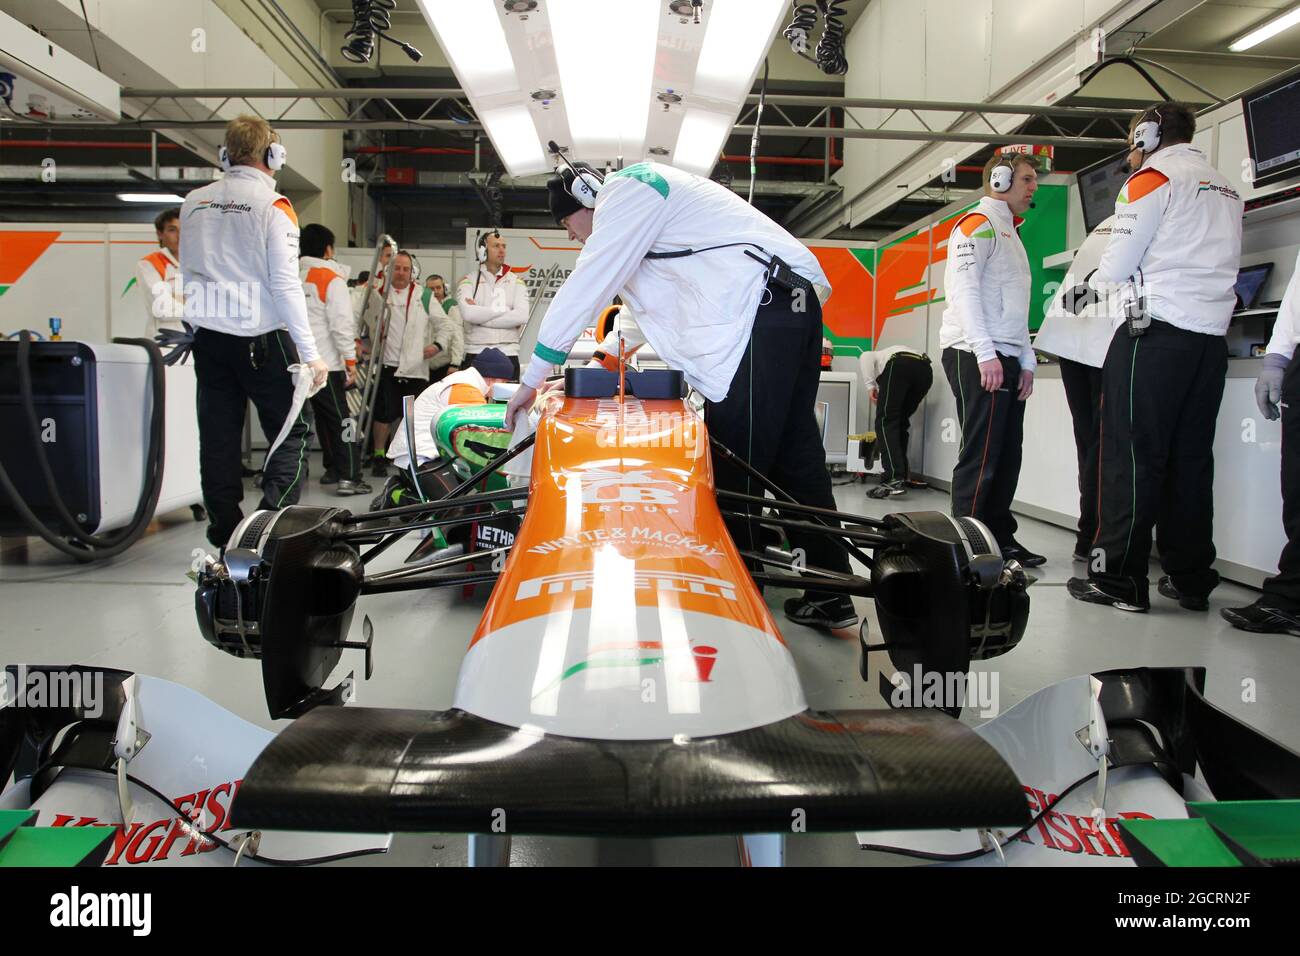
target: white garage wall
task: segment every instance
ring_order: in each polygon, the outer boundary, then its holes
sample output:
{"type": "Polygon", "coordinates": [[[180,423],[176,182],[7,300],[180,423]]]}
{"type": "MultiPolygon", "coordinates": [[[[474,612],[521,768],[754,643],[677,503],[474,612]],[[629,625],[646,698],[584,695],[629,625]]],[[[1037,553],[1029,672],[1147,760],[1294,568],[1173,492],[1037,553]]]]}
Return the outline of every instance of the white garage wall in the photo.
{"type": "MultiPolygon", "coordinates": [[[[1028,4],[1020,0],[875,0],[858,20],[845,42],[850,67],[845,79],[845,97],[1046,103],[1077,86],[1075,51],[1079,35],[1101,22],[1112,27],[1145,6],[1140,0],[1041,0],[1028,4]]],[[[847,140],[844,149],[845,165],[835,174],[847,197],[856,197],[909,156],[918,156],[917,171],[937,173],[944,157],[958,161],[982,149],[978,144],[933,145],[902,141],[847,140]]],[[[863,127],[914,130],[926,128],[909,112],[856,109],[849,112],[863,127]]],[[[850,216],[854,222],[890,204],[898,185],[918,185],[912,172],[903,172],[855,205],[850,216]]],[[[921,117],[930,128],[941,129],[955,121],[956,114],[921,111],[921,117]]],[[[999,129],[1011,129],[1020,121],[1015,117],[992,118],[999,129]]],[[[969,131],[988,130],[983,124],[970,123],[969,131]]]]}

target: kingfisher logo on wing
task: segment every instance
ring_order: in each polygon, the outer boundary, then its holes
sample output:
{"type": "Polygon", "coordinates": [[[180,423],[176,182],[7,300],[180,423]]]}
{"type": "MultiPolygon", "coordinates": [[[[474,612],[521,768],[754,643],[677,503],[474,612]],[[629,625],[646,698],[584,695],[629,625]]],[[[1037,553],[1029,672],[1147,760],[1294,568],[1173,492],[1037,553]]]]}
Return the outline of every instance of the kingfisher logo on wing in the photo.
{"type": "MultiPolygon", "coordinates": [[[[690,594],[718,598],[733,602],[737,600],[736,586],[729,580],[675,571],[646,570],[638,569],[634,575],[635,590],[650,590],[690,594]]],[[[545,594],[550,596],[591,590],[596,582],[594,570],[562,573],[527,579],[520,583],[516,592],[516,600],[528,600],[545,594]]]]}
{"type": "MultiPolygon", "coordinates": [[[[1105,817],[1101,826],[1090,816],[1047,810],[1032,828],[1017,838],[1019,842],[1072,854],[1128,859],[1131,855],[1121,838],[1118,825],[1124,819],[1153,819],[1152,815],[1139,811],[1121,812],[1105,817]]],[[[1060,797],[1026,785],[1022,785],[1032,814],[1036,816],[1046,807],[1054,806],[1060,797]]]]}

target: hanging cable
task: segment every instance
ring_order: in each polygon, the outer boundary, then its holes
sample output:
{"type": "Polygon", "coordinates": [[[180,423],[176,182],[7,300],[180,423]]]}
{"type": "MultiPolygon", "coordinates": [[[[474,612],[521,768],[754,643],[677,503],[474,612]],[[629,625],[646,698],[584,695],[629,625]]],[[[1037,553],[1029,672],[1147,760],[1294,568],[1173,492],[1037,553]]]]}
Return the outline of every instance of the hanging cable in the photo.
{"type": "Polygon", "coordinates": [[[845,74],[848,68],[848,62],[845,53],[845,34],[843,0],[818,0],[793,5],[793,19],[783,33],[796,54],[816,63],[823,72],[832,75],[845,74]],[[807,53],[819,16],[824,22],[823,31],[813,57],[807,53]]]}
{"type": "Polygon", "coordinates": [[[364,64],[369,63],[376,49],[376,38],[385,40],[398,46],[415,62],[422,60],[422,53],[412,45],[388,36],[388,31],[392,28],[391,13],[397,6],[396,0],[352,0],[353,24],[344,37],[345,42],[340,51],[342,56],[352,62],[364,64]]]}
{"type": "Polygon", "coordinates": [[[757,174],[757,162],[760,134],[761,121],[767,89],[769,64],[766,56],[764,62],[764,71],[750,147],[750,180],[748,194],[748,201],[751,206],[754,200],[755,182],[757,174]]]}
{"type": "Polygon", "coordinates": [[[89,24],[85,4],[85,0],[80,0],[81,9],[93,55],[95,60],[96,69],[102,73],[102,69],[98,55],[93,32],[89,24]]]}
{"type": "Polygon", "coordinates": [[[848,71],[848,63],[845,53],[845,29],[843,21],[845,15],[842,6],[843,0],[830,0],[820,4],[825,23],[822,36],[816,50],[816,59],[823,72],[832,75],[842,75],[848,71]]]}

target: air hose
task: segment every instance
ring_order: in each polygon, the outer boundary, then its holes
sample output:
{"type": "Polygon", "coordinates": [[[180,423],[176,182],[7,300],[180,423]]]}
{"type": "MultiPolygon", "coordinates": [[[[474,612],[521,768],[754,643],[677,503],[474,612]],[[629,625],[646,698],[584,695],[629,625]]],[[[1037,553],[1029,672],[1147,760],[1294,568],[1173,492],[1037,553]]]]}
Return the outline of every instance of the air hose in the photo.
{"type": "Polygon", "coordinates": [[[34,457],[45,484],[50,503],[68,531],[62,535],[42,522],[26,503],[0,461],[0,485],[8,495],[17,511],[34,533],[60,552],[83,562],[107,559],[122,553],[142,536],[154,514],[160,494],[165,456],[165,376],[163,356],[153,340],[142,338],[113,338],[115,344],[135,345],[146,349],[149,354],[153,403],[142,493],[131,521],[126,527],[103,534],[93,534],[83,531],[62,498],[41,437],[41,426],[36,413],[30,365],[31,332],[25,330],[20,334],[16,361],[20,398],[25,414],[34,457]]]}

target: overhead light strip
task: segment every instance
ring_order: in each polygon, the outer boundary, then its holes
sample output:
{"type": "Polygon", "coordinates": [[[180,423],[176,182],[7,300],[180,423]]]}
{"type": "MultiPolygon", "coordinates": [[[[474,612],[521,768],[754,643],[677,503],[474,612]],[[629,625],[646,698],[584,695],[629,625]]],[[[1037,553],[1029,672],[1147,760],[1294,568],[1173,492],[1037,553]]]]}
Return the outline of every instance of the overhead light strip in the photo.
{"type": "Polygon", "coordinates": [[[777,18],[786,7],[786,0],[713,0],[708,11],[706,32],[696,69],[692,94],[733,102],[739,107],[748,93],[759,64],[768,48],[777,18]]]}
{"type": "Polygon", "coordinates": [[[527,106],[520,105],[493,110],[480,110],[479,115],[501,159],[513,175],[525,176],[550,170],[550,166],[540,143],[533,118],[527,106]]]}
{"type": "Polygon", "coordinates": [[[1262,43],[1300,23],[1300,5],[1270,21],[1259,28],[1245,35],[1230,45],[1229,49],[1234,52],[1242,52],[1262,43]]]}
{"type": "Polygon", "coordinates": [[[463,2],[448,0],[417,0],[451,63],[458,79],[470,97],[485,97],[518,90],[517,73],[497,10],[498,4],[489,0],[467,0],[463,2]]]}
{"type": "Polygon", "coordinates": [[[653,91],[655,54],[658,45],[661,4],[656,0],[625,0],[600,8],[586,0],[548,0],[547,9],[575,158],[602,161],[624,156],[636,161],[642,158],[653,91]],[[593,15],[598,8],[613,12],[593,15]],[[611,32],[608,38],[600,36],[603,30],[611,32]]]}
{"type": "Polygon", "coordinates": [[[672,160],[672,164],[688,171],[707,176],[711,172],[719,157],[726,139],[731,130],[734,120],[732,116],[698,108],[687,109],[683,118],[672,160]]]}

